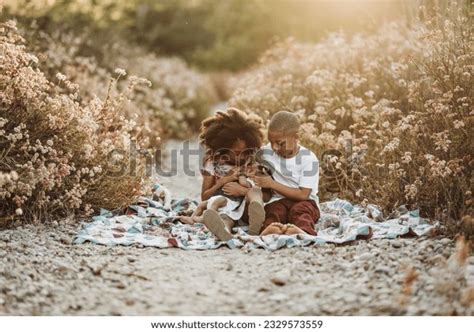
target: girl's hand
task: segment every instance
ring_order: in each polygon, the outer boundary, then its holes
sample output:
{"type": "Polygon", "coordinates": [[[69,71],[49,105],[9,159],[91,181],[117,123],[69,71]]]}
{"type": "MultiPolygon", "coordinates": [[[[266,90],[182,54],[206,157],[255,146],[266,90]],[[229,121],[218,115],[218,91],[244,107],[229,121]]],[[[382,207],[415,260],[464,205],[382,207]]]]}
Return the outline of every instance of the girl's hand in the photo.
{"type": "Polygon", "coordinates": [[[226,184],[225,184],[222,189],[226,195],[237,196],[245,196],[247,193],[248,189],[236,182],[231,182],[226,184]]]}
{"type": "Polygon", "coordinates": [[[245,176],[250,177],[255,176],[257,172],[257,167],[249,167],[246,169],[245,176]]]}
{"type": "Polygon", "coordinates": [[[223,186],[228,183],[231,182],[237,181],[239,177],[239,169],[234,168],[234,169],[230,170],[231,174],[228,175],[218,180],[221,186],[223,186]]]}

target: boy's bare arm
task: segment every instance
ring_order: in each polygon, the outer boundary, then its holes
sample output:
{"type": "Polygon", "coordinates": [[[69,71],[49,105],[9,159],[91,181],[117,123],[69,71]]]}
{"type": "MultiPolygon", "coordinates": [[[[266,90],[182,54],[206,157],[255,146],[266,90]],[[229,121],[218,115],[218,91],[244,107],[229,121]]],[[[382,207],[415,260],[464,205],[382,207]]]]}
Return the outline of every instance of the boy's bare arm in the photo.
{"type": "Polygon", "coordinates": [[[311,192],[311,188],[292,188],[273,181],[273,185],[269,188],[277,192],[283,196],[290,199],[297,201],[307,200],[308,199],[311,192]]]}
{"type": "Polygon", "coordinates": [[[292,188],[279,183],[275,181],[269,176],[256,176],[251,178],[257,185],[263,188],[268,188],[273,190],[277,192],[283,196],[289,199],[297,201],[307,200],[311,192],[311,188],[292,188]]]}

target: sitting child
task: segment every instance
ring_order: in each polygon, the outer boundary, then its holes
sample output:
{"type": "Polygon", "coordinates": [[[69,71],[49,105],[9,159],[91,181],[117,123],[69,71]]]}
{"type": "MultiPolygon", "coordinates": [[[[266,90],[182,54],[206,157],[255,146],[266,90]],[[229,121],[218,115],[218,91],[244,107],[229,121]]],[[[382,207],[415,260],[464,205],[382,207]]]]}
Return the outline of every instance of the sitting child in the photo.
{"type": "Polygon", "coordinates": [[[320,215],[318,194],[319,170],[319,162],[314,153],[299,144],[299,138],[298,134],[300,125],[297,117],[293,113],[282,111],[275,114],[271,119],[268,130],[268,138],[270,142],[261,149],[262,158],[273,166],[273,172],[272,177],[254,175],[252,179],[258,187],[271,189],[274,194],[265,207],[266,216],[263,224],[256,224],[254,228],[261,228],[261,235],[276,234],[284,234],[291,235],[301,233],[316,235],[314,226],[320,215]]]}
{"type": "MultiPolygon", "coordinates": [[[[230,108],[223,112],[218,112],[213,116],[203,121],[201,126],[200,143],[206,150],[202,172],[203,180],[201,197],[203,201],[199,205],[194,214],[189,218],[182,218],[183,222],[191,223],[198,222],[203,222],[213,234],[223,241],[227,241],[232,238],[231,231],[237,221],[241,219],[245,212],[248,202],[248,213],[250,224],[249,233],[257,235],[261,227],[255,227],[251,225],[261,225],[266,217],[263,205],[264,197],[261,188],[253,185],[249,177],[258,174],[264,168],[254,161],[255,151],[261,146],[263,138],[263,123],[259,117],[247,114],[234,108],[230,108]]],[[[269,199],[271,194],[267,191],[265,199],[269,199]]]]}
{"type": "MultiPolygon", "coordinates": [[[[199,223],[205,223],[210,231],[220,239],[224,241],[232,239],[231,230],[240,218],[245,208],[245,202],[249,202],[249,214],[255,214],[249,218],[254,221],[253,224],[264,221],[264,211],[262,203],[268,201],[272,193],[268,190],[262,190],[255,186],[254,182],[249,177],[256,175],[271,175],[271,169],[266,166],[265,163],[261,164],[247,162],[245,166],[239,169],[235,167],[229,168],[228,173],[225,175],[233,179],[232,174],[239,171],[237,182],[243,187],[249,189],[245,197],[240,197],[226,194],[221,188],[211,197],[207,200],[201,201],[191,216],[182,216],[178,218],[183,222],[188,224],[199,223]],[[259,213],[259,216],[254,215],[259,213]]],[[[258,234],[259,228],[252,233],[258,234]]]]}

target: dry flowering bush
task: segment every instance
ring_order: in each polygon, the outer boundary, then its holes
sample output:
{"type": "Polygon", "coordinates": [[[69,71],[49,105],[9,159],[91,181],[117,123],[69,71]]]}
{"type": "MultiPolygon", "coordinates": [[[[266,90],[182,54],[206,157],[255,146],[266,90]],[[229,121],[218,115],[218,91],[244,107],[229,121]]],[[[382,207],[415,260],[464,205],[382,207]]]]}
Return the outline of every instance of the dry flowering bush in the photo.
{"type": "MultiPolygon", "coordinates": [[[[87,41],[84,36],[58,31],[49,35],[38,29],[34,21],[28,28],[21,31],[27,40],[28,48],[37,55],[40,60],[39,67],[48,79],[54,82],[58,82],[58,72],[66,77],[80,89],[81,93],[78,99],[81,105],[86,105],[97,97],[106,99],[107,93],[118,94],[126,91],[128,82],[121,80],[111,86],[109,82],[111,76],[127,77],[128,73],[122,69],[116,70],[116,67],[109,69],[102,67],[94,56],[88,56],[81,54],[81,50],[85,48],[87,41]]],[[[139,100],[144,93],[149,93],[150,87],[142,89],[136,89],[135,93],[130,96],[130,101],[127,106],[121,109],[122,115],[129,119],[133,119],[136,123],[133,130],[133,137],[143,141],[143,147],[159,149],[163,134],[159,111],[140,104],[139,100]]],[[[61,84],[59,88],[67,88],[61,84]]]]}
{"type": "MultiPolygon", "coordinates": [[[[289,110],[299,115],[302,123],[301,142],[320,156],[322,169],[321,193],[324,199],[336,195],[364,203],[368,202],[377,203],[387,211],[400,204],[420,207],[425,215],[442,219],[450,230],[457,232],[462,219],[472,221],[473,203],[472,195],[473,143],[472,129],[474,124],[473,95],[474,78],[473,43],[467,18],[460,11],[454,13],[439,29],[427,28],[425,24],[411,29],[400,23],[387,24],[374,34],[349,37],[340,33],[331,35],[319,44],[305,44],[287,40],[266,52],[258,65],[242,77],[230,101],[230,105],[261,116],[266,120],[279,110],[289,110]]],[[[471,224],[462,229],[473,229],[471,224]]]]}
{"type": "Polygon", "coordinates": [[[57,73],[54,79],[49,80],[41,69],[38,57],[28,52],[14,22],[10,21],[0,25],[0,177],[1,219],[21,215],[42,220],[47,217],[60,215],[74,211],[89,213],[101,207],[108,208],[122,207],[130,203],[143,187],[143,162],[133,154],[140,149],[142,141],[134,136],[135,121],[125,118],[124,111],[130,104],[137,87],[150,82],[132,76],[122,93],[113,93],[114,87],[124,73],[120,69],[108,86],[104,100],[94,96],[87,102],[82,100],[77,84],[73,83],[63,73],[57,73]]]}
{"type": "MultiPolygon", "coordinates": [[[[57,31],[49,35],[40,30],[33,21],[25,32],[28,44],[43,61],[41,67],[48,77],[53,77],[58,71],[64,74],[73,82],[79,85],[81,92],[81,100],[87,102],[96,96],[104,98],[107,92],[109,77],[115,74],[115,68],[124,68],[123,76],[127,74],[147,78],[152,84],[150,88],[137,89],[124,115],[129,118],[133,118],[137,124],[134,134],[148,140],[146,147],[159,149],[161,141],[169,137],[190,137],[199,127],[200,123],[207,115],[212,104],[216,102],[216,92],[208,76],[200,73],[188,67],[185,62],[177,58],[161,57],[148,52],[134,45],[128,45],[120,37],[110,41],[103,45],[97,45],[97,42],[88,38],[86,33],[76,33],[57,31]]],[[[126,88],[128,83],[121,81],[111,89],[115,92],[123,92],[126,88]]]]}
{"type": "Polygon", "coordinates": [[[163,136],[168,137],[186,138],[194,134],[199,128],[201,121],[206,118],[212,105],[217,102],[217,93],[209,77],[192,69],[181,59],[174,57],[159,57],[151,53],[146,52],[137,47],[131,48],[124,47],[120,42],[113,45],[113,51],[106,53],[106,62],[113,64],[117,67],[124,68],[138,76],[145,77],[151,81],[153,89],[146,89],[137,101],[140,107],[154,110],[162,124],[163,136]]]}

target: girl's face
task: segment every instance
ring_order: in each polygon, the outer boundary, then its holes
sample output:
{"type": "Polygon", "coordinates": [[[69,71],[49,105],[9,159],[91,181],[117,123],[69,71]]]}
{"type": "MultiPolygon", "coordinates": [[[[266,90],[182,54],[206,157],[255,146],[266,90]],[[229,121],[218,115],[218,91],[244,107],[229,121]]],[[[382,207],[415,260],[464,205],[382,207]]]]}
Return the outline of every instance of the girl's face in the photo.
{"type": "Polygon", "coordinates": [[[214,156],[218,156],[220,162],[227,164],[233,165],[239,167],[244,165],[253,151],[252,149],[248,149],[245,140],[238,139],[232,145],[230,149],[222,149],[214,156]]]}
{"type": "Polygon", "coordinates": [[[229,158],[231,163],[237,165],[241,165],[245,162],[247,154],[247,146],[245,141],[240,139],[237,139],[232,146],[229,152],[229,158]]]}

